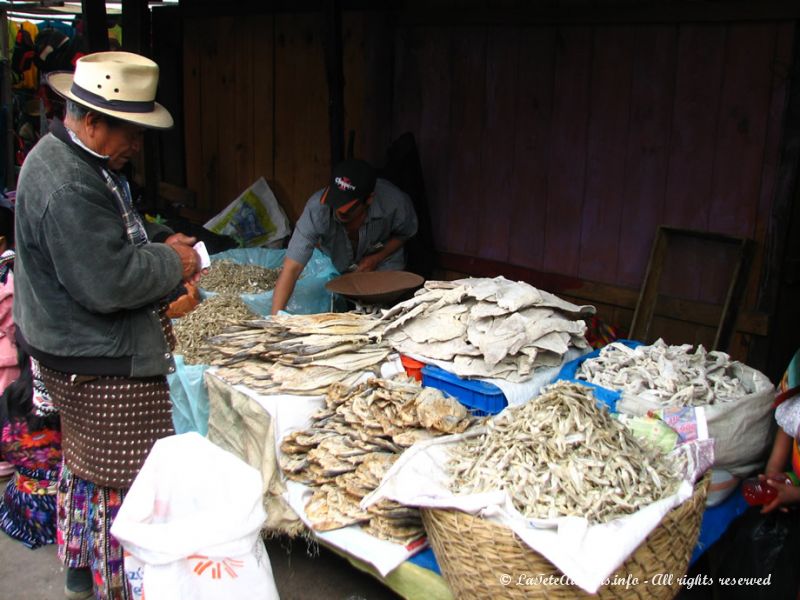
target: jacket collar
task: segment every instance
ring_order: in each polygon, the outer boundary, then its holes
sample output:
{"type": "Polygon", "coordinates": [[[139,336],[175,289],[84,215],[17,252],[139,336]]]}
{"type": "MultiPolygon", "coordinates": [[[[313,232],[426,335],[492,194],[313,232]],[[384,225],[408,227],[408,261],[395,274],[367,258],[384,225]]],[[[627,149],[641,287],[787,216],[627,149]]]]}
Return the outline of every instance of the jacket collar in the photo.
{"type": "Polygon", "coordinates": [[[54,118],[51,124],[50,131],[55,137],[73,149],[78,155],[95,168],[108,169],[108,158],[93,152],[78,140],[74,133],[70,132],[61,120],[54,118]]]}

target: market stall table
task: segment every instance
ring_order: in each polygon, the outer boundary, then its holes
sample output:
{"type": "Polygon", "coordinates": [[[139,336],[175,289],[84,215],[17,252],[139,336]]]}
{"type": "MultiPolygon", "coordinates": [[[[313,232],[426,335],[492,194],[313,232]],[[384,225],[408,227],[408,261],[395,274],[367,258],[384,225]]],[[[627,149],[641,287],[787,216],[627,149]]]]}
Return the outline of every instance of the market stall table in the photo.
{"type": "MultiPolygon", "coordinates": [[[[231,385],[216,375],[212,369],[204,373],[209,399],[208,438],[235,454],[261,471],[265,487],[264,500],[268,515],[267,528],[296,535],[305,527],[285,499],[288,489],[277,463],[276,442],[292,423],[296,427],[308,418],[314,407],[322,405],[323,397],[275,396],[261,395],[242,385],[231,385]]],[[[397,567],[382,575],[376,566],[343,549],[340,545],[330,541],[330,533],[336,535],[335,531],[314,536],[318,541],[345,558],[357,568],[373,575],[398,594],[410,599],[448,599],[452,596],[440,572],[432,550],[427,548],[401,562],[397,567]]],[[[742,502],[738,495],[734,495],[719,506],[705,510],[699,540],[692,557],[692,563],[718,539],[729,525],[742,511],[742,502]]]]}
{"type": "MultiPolygon", "coordinates": [[[[280,433],[292,424],[304,422],[323,401],[321,396],[314,397],[261,395],[241,385],[231,385],[216,375],[212,369],[204,373],[209,397],[208,438],[261,471],[264,484],[264,503],[268,516],[266,525],[268,529],[293,535],[301,532],[304,526],[284,498],[289,489],[280,472],[276,458],[276,440],[280,440],[280,433]]],[[[379,560],[368,552],[360,557],[342,548],[340,541],[343,536],[360,534],[363,538],[372,538],[363,532],[338,530],[314,535],[318,541],[345,558],[357,568],[373,574],[392,590],[408,599],[449,600],[452,596],[443,578],[431,567],[436,564],[431,551],[427,549],[421,557],[397,560],[396,555],[379,560]],[[396,568],[386,571],[386,566],[396,564],[396,568]]],[[[375,546],[389,543],[373,538],[375,546]]]]}

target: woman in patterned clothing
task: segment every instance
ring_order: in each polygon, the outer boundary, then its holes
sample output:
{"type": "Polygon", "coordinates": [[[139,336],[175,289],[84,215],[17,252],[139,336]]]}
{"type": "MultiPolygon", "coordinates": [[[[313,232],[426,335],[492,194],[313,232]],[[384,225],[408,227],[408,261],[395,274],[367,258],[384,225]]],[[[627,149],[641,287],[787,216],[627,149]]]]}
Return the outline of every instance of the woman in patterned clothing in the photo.
{"type": "Polygon", "coordinates": [[[23,355],[21,362],[22,366],[20,377],[8,386],[0,399],[0,412],[5,412],[8,417],[2,420],[0,447],[6,459],[14,465],[15,474],[7,486],[0,502],[0,528],[10,536],[32,549],[56,542],[56,492],[62,455],[58,415],[50,402],[41,380],[36,377],[37,368],[27,356],[23,355]]]}

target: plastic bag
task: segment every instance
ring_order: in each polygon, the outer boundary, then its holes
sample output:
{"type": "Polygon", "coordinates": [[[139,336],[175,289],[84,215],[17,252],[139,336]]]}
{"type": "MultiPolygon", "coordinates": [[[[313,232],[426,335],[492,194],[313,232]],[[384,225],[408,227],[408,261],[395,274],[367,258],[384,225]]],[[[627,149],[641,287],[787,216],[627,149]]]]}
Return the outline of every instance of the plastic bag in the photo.
{"type": "MultiPolygon", "coordinates": [[[[324,286],[328,281],[339,275],[329,257],[318,249],[314,249],[311,257],[303,270],[286,307],[287,311],[294,314],[312,314],[331,311],[332,295],[324,286]]],[[[212,263],[218,260],[227,260],[240,264],[251,264],[273,269],[282,267],[286,250],[258,248],[239,248],[211,255],[212,263]]],[[[273,292],[269,291],[261,294],[240,294],[241,298],[250,309],[263,316],[269,315],[271,311],[273,292]]],[[[202,298],[213,296],[213,292],[200,288],[202,298]]]]}
{"type": "Polygon", "coordinates": [[[226,600],[238,598],[278,599],[269,559],[259,533],[266,518],[262,503],[262,484],[260,472],[196,433],[166,437],[156,443],[132,485],[111,528],[111,532],[124,547],[126,575],[131,583],[134,598],[152,600],[226,600]]]}
{"type": "Polygon", "coordinates": [[[288,237],[290,233],[289,221],[270,188],[262,176],[221,212],[204,224],[205,228],[217,234],[230,236],[243,246],[252,247],[266,245],[288,237]]]}
{"type": "Polygon", "coordinates": [[[167,376],[172,404],[172,416],[174,429],[177,434],[192,432],[197,432],[205,436],[208,430],[209,406],[209,398],[204,382],[204,373],[208,369],[208,365],[186,365],[183,355],[175,355],[175,361],[176,371],[167,376]]]}
{"type": "Polygon", "coordinates": [[[718,566],[714,579],[720,593],[719,597],[728,600],[773,600],[781,598],[793,599],[797,596],[800,574],[796,567],[797,556],[800,551],[800,511],[795,510],[787,513],[775,512],[763,515],[757,507],[749,510],[739,519],[735,521],[716,545],[722,551],[715,562],[718,566]]]}

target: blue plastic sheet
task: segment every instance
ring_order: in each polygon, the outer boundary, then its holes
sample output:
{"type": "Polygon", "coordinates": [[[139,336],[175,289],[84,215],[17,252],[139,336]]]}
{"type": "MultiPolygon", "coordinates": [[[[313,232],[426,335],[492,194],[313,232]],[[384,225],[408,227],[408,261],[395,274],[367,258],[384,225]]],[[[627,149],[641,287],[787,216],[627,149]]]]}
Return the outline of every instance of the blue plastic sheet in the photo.
{"type": "MultiPolygon", "coordinates": [[[[303,270],[286,307],[287,312],[295,314],[312,314],[331,311],[332,295],[324,286],[328,281],[339,275],[329,257],[318,249],[314,249],[313,254],[303,270]]],[[[254,248],[238,248],[214,254],[210,257],[212,261],[226,260],[239,264],[250,264],[272,269],[281,268],[286,251],[282,249],[254,248]]],[[[269,315],[271,310],[273,291],[259,294],[241,294],[241,299],[250,309],[263,316],[269,315]]],[[[200,288],[201,297],[205,298],[214,295],[214,293],[200,288]]]]}
{"type": "Polygon", "coordinates": [[[197,432],[204,436],[207,434],[209,413],[209,398],[204,382],[204,372],[208,369],[208,365],[186,365],[182,355],[175,355],[176,371],[167,376],[172,404],[173,424],[177,435],[188,432],[197,432]]]}
{"type": "MultiPolygon", "coordinates": [[[[594,391],[595,398],[607,406],[610,411],[616,412],[616,404],[622,394],[619,391],[610,389],[582,380],[576,379],[577,370],[584,361],[599,356],[602,348],[581,356],[565,364],[559,372],[553,382],[561,380],[571,381],[592,387],[594,391]]],[[[616,340],[616,343],[620,343],[633,349],[643,344],[634,340],[616,340]]]]}

